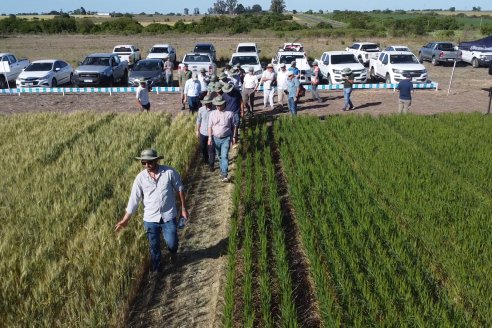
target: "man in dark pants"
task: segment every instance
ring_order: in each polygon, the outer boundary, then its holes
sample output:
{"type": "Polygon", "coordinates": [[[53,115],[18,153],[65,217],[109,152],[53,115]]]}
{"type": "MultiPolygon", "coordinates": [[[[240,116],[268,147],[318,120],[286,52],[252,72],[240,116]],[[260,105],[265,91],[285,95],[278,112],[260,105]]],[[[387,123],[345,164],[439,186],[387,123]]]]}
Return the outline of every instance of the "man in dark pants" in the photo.
{"type": "Polygon", "coordinates": [[[205,96],[202,102],[203,106],[199,109],[196,121],[196,135],[199,141],[201,151],[202,155],[202,162],[209,165],[210,171],[214,171],[215,153],[215,145],[208,145],[208,119],[210,114],[214,109],[212,104],[213,98],[210,96],[205,96]]]}
{"type": "MultiPolygon", "coordinates": [[[[244,107],[240,91],[235,88],[232,84],[227,84],[222,87],[223,97],[225,101],[225,111],[229,111],[233,113],[235,125],[234,128],[234,135],[239,136],[239,130],[241,118],[244,116],[244,107]]],[[[234,146],[235,147],[237,146],[237,142],[234,146]]]]}
{"type": "Polygon", "coordinates": [[[161,254],[160,243],[161,232],[171,254],[171,261],[176,264],[178,246],[177,223],[176,218],[178,214],[176,207],[176,199],[175,194],[178,193],[181,204],[181,215],[188,221],[188,213],[186,207],[184,192],[184,188],[179,174],[174,168],[163,165],[159,165],[158,160],[163,158],[153,149],[146,149],[141,152],[141,156],[137,158],[145,168],[136,177],[133,184],[129,200],[124,217],[116,224],[115,229],[116,232],[127,226],[129,221],[138,208],[140,202],[142,202],[144,211],[143,217],[145,229],[149,243],[152,268],[152,272],[160,271],[161,254]]]}

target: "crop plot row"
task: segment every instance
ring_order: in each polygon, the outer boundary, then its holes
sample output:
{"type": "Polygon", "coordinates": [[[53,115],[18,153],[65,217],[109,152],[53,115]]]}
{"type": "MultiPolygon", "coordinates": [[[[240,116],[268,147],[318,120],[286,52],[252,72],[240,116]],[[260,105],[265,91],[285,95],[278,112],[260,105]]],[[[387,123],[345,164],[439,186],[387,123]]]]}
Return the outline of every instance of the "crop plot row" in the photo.
{"type": "Polygon", "coordinates": [[[115,223],[123,213],[132,181],[141,168],[134,159],[142,148],[152,146],[165,155],[165,161],[185,174],[196,148],[192,119],[184,117],[173,120],[168,116],[155,114],[141,116],[106,114],[45,115],[12,116],[0,123],[15,142],[4,143],[0,148],[7,156],[0,158],[3,177],[0,216],[2,238],[0,242],[0,274],[1,278],[0,309],[2,324],[11,327],[29,326],[34,323],[41,326],[115,326],[125,312],[129,294],[139,277],[146,252],[146,243],[140,219],[132,220],[131,227],[115,237],[113,230],[115,223]]]}

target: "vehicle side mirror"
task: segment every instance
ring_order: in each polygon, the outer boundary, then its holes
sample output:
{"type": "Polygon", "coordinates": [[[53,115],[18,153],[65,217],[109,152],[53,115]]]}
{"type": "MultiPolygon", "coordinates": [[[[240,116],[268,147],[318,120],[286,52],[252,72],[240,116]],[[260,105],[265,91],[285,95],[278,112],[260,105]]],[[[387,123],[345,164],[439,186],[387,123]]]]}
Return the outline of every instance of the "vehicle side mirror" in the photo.
{"type": "Polygon", "coordinates": [[[278,62],[279,61],[275,60],[271,62],[274,64],[278,64],[278,62]]]}
{"type": "Polygon", "coordinates": [[[136,48],[138,49],[133,50],[136,51],[140,51],[140,49],[136,48]]]}
{"type": "Polygon", "coordinates": [[[259,53],[261,53],[261,50],[259,49],[256,51],[259,53]]]}
{"type": "Polygon", "coordinates": [[[60,68],[58,67],[56,68],[55,69],[56,72],[60,71],[60,68]]]}
{"type": "Polygon", "coordinates": [[[325,65],[328,65],[330,63],[327,61],[323,61],[324,66],[325,65]]]}

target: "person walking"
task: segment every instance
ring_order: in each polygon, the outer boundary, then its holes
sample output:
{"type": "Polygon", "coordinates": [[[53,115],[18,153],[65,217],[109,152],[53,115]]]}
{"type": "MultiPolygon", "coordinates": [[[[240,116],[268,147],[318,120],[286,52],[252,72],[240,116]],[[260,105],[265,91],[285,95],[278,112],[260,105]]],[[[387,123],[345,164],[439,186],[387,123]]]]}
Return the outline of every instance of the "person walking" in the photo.
{"type": "Polygon", "coordinates": [[[260,84],[263,84],[263,95],[264,93],[263,102],[263,109],[266,110],[267,108],[267,103],[269,103],[272,110],[274,109],[274,104],[273,100],[274,94],[274,90],[273,85],[276,80],[276,75],[273,69],[273,64],[269,63],[266,70],[262,73],[262,78],[261,76],[260,84]]]}
{"type": "Polygon", "coordinates": [[[252,114],[254,109],[254,99],[255,93],[258,87],[258,80],[254,73],[254,68],[249,66],[248,73],[244,78],[242,95],[243,99],[243,103],[245,107],[248,111],[248,113],[252,114]]]}
{"type": "Polygon", "coordinates": [[[207,95],[202,101],[203,106],[199,109],[196,121],[196,135],[199,141],[202,157],[202,162],[209,165],[210,172],[214,170],[215,154],[215,150],[214,145],[208,145],[208,122],[210,113],[214,110],[212,103],[213,98],[207,95]]]}
{"type": "Polygon", "coordinates": [[[201,67],[200,72],[198,75],[198,79],[200,83],[201,92],[200,93],[200,100],[201,100],[206,96],[207,92],[208,85],[210,81],[210,79],[206,72],[205,68],[201,67]]]}
{"type": "Polygon", "coordinates": [[[137,103],[142,113],[145,109],[148,112],[150,109],[149,90],[148,92],[147,84],[145,80],[141,80],[140,82],[139,80],[139,86],[136,91],[136,95],[137,103]]]}
{"type": "Polygon", "coordinates": [[[404,114],[408,113],[409,110],[411,105],[411,98],[412,100],[411,94],[413,90],[413,84],[411,80],[411,75],[407,73],[404,74],[405,79],[399,82],[397,88],[399,91],[399,102],[398,111],[400,114],[404,114]]]}
{"type": "Polygon", "coordinates": [[[292,71],[294,75],[297,79],[300,79],[300,71],[297,67],[296,59],[291,62],[291,65],[288,70],[288,71],[292,71]]]}
{"type": "Polygon", "coordinates": [[[280,107],[280,110],[283,110],[284,106],[284,105],[288,103],[288,99],[286,91],[287,87],[287,75],[286,64],[282,63],[278,72],[277,73],[277,102],[280,107]]]}
{"type": "MultiPolygon", "coordinates": [[[[225,104],[225,111],[229,111],[233,113],[234,131],[233,135],[239,138],[239,130],[241,119],[244,115],[244,108],[241,94],[232,84],[227,84],[222,87],[223,97],[225,104]]],[[[234,146],[237,146],[237,138],[236,142],[234,146]]]]}
{"type": "Polygon", "coordinates": [[[165,86],[168,87],[173,87],[173,73],[174,65],[169,56],[168,56],[165,62],[164,63],[163,68],[165,76],[165,86]]]}
{"type": "Polygon", "coordinates": [[[210,113],[208,124],[208,145],[215,145],[215,150],[219,158],[220,168],[220,176],[222,182],[229,182],[230,180],[228,176],[228,156],[230,144],[235,144],[236,138],[234,134],[234,127],[235,125],[233,113],[229,111],[225,111],[225,101],[221,95],[215,97],[212,103],[216,106],[216,110],[210,113]]]}
{"type": "Polygon", "coordinates": [[[342,71],[342,76],[344,88],[344,106],[342,110],[345,111],[354,109],[354,106],[350,98],[351,97],[352,89],[354,82],[354,77],[353,73],[351,69],[347,67],[345,67],[342,71]]]}
{"type": "Polygon", "coordinates": [[[153,149],[144,149],[136,159],[140,160],[144,168],[135,178],[131,191],[125,214],[121,220],[115,225],[115,232],[119,231],[127,226],[131,218],[136,212],[141,201],[143,205],[143,217],[145,230],[149,244],[151,263],[151,272],[157,272],[162,271],[161,264],[160,234],[162,233],[164,239],[171,254],[171,262],[176,265],[177,257],[177,252],[179,243],[177,232],[177,218],[178,213],[176,203],[176,194],[178,194],[181,205],[180,214],[188,222],[189,216],[186,207],[184,188],[179,173],[173,168],[169,166],[161,165],[157,162],[163,157],[158,155],[157,151],[153,149]]]}
{"type": "Polygon", "coordinates": [[[315,100],[319,103],[323,102],[322,101],[320,96],[317,90],[317,86],[319,85],[321,74],[320,70],[316,61],[314,61],[312,65],[313,66],[312,70],[311,81],[311,93],[313,102],[315,100]]]}
{"type": "Polygon", "coordinates": [[[287,80],[288,102],[289,109],[291,113],[292,117],[298,116],[297,115],[297,103],[296,98],[299,92],[300,87],[300,83],[298,79],[291,70],[287,73],[288,77],[287,80]]]}
{"type": "Polygon", "coordinates": [[[187,81],[191,78],[192,74],[192,72],[188,70],[188,65],[184,64],[180,70],[178,70],[178,82],[180,90],[181,101],[182,105],[181,110],[185,110],[186,96],[185,98],[184,88],[187,81]]]}
{"type": "Polygon", "coordinates": [[[187,81],[186,81],[184,89],[185,101],[188,105],[191,113],[197,112],[199,108],[200,97],[201,91],[201,85],[198,79],[196,72],[193,72],[192,77],[187,81]]]}

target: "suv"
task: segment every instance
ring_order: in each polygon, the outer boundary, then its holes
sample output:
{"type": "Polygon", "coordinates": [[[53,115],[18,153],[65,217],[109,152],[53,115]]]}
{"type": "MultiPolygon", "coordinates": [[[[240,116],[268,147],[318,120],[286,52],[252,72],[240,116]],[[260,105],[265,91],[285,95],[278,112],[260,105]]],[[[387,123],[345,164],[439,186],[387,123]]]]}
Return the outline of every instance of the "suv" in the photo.
{"type": "Polygon", "coordinates": [[[212,59],[215,63],[216,59],[216,50],[213,44],[209,43],[196,43],[192,52],[197,53],[204,53],[209,54],[212,59]]]}
{"type": "Polygon", "coordinates": [[[261,50],[259,50],[257,44],[255,43],[248,42],[246,43],[239,43],[236,48],[236,53],[242,53],[247,52],[247,53],[251,52],[255,52],[259,54],[261,50]]]}
{"type": "Polygon", "coordinates": [[[285,43],[283,47],[279,49],[277,53],[275,58],[272,58],[272,63],[274,67],[274,71],[278,72],[280,68],[280,64],[285,64],[288,70],[294,60],[296,62],[296,66],[300,71],[300,75],[299,82],[302,84],[306,84],[310,83],[311,77],[311,68],[310,66],[302,44],[298,43],[285,43]]]}
{"type": "Polygon", "coordinates": [[[242,69],[243,69],[247,72],[251,66],[253,68],[254,74],[259,81],[263,72],[262,66],[260,62],[260,59],[257,52],[250,52],[248,53],[233,53],[230,60],[229,65],[234,66],[240,64],[242,69]]]}
{"type": "Polygon", "coordinates": [[[175,48],[168,44],[155,44],[150,50],[148,56],[147,54],[147,59],[154,59],[154,58],[163,60],[164,62],[169,57],[172,62],[175,63],[176,61],[176,52],[175,48]]]}
{"type": "Polygon", "coordinates": [[[204,68],[206,72],[210,75],[215,74],[217,66],[213,61],[209,54],[205,53],[188,53],[184,55],[182,62],[178,65],[178,70],[181,70],[186,63],[188,66],[188,70],[193,71],[199,72],[201,68],[204,68]]]}

